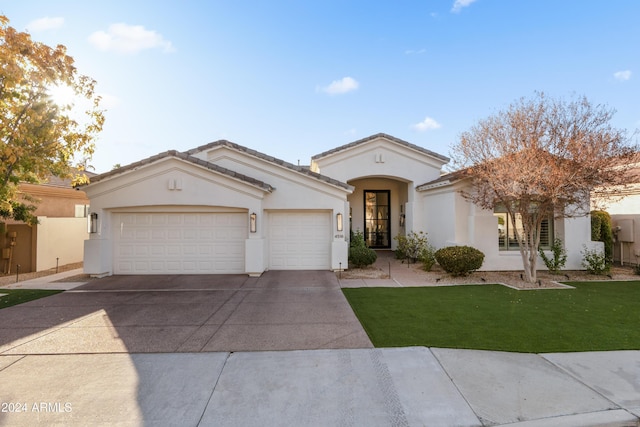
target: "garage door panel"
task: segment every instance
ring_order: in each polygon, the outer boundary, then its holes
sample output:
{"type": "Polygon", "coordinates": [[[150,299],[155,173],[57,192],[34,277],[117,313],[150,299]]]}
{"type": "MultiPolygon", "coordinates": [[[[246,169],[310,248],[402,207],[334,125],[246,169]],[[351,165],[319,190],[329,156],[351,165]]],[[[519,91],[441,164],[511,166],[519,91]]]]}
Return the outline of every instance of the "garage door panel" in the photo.
{"type": "Polygon", "coordinates": [[[134,213],[115,214],[114,239],[114,273],[119,274],[178,274],[182,273],[201,274],[243,273],[245,268],[244,253],[245,240],[248,234],[247,225],[247,215],[240,213],[134,213]]]}
{"type": "Polygon", "coordinates": [[[290,270],[313,269],[330,269],[330,261],[331,217],[328,212],[271,212],[269,217],[270,269],[290,270]]]}

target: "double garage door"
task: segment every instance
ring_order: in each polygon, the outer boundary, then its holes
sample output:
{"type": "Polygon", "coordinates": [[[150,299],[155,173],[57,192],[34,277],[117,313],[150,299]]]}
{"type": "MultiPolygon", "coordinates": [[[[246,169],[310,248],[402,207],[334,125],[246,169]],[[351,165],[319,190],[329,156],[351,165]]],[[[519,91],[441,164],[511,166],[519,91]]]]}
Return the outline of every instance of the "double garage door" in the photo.
{"type": "MultiPolygon", "coordinates": [[[[247,213],[118,213],[113,216],[114,274],[233,274],[245,272],[245,240],[249,237],[247,213]]],[[[296,211],[292,212],[270,212],[268,222],[269,255],[269,269],[280,270],[330,269],[331,215],[327,212],[296,211]]]]}
{"type": "Polygon", "coordinates": [[[245,243],[248,233],[247,227],[248,217],[247,213],[122,213],[114,215],[114,274],[216,274],[245,273],[245,243]]]}

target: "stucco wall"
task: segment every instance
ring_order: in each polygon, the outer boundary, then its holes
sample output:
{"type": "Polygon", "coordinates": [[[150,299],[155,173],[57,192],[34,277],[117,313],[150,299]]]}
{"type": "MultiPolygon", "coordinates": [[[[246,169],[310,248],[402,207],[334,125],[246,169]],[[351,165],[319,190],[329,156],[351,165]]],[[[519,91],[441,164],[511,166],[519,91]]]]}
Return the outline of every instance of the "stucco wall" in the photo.
{"type": "Polygon", "coordinates": [[[88,205],[89,201],[85,193],[81,191],[70,188],[65,188],[47,185],[21,184],[20,190],[36,199],[36,209],[34,213],[36,216],[57,217],[75,217],[75,205],[88,205]]]}
{"type": "Polygon", "coordinates": [[[406,181],[411,181],[418,185],[438,178],[444,161],[430,157],[424,153],[394,143],[381,138],[330,155],[316,160],[315,165],[322,174],[344,182],[363,177],[381,176],[401,178],[406,181]]]}
{"type": "MultiPolygon", "coordinates": [[[[420,193],[421,200],[424,212],[425,226],[430,243],[437,249],[448,245],[470,245],[482,251],[486,256],[481,270],[490,271],[522,270],[523,266],[519,250],[501,251],[498,246],[498,220],[491,211],[481,209],[463,198],[459,192],[460,186],[448,185],[440,188],[435,188],[420,193]]],[[[584,270],[582,263],[584,246],[592,250],[600,247],[597,242],[590,242],[590,219],[588,215],[580,217],[556,219],[554,223],[554,235],[563,240],[568,257],[565,270],[584,270]]],[[[547,269],[542,260],[538,256],[537,269],[542,270],[547,269]]]]}
{"type": "Polygon", "coordinates": [[[58,218],[38,217],[39,223],[37,227],[37,238],[36,271],[38,271],[54,268],[58,265],[64,265],[83,261],[83,250],[84,240],[88,237],[87,222],[87,218],[58,218]]]}
{"type": "Polygon", "coordinates": [[[425,231],[429,242],[437,249],[448,245],[456,241],[455,218],[455,198],[456,194],[452,192],[436,192],[430,194],[428,198],[422,194],[419,202],[422,206],[423,215],[414,219],[416,226],[415,232],[425,231]]]}

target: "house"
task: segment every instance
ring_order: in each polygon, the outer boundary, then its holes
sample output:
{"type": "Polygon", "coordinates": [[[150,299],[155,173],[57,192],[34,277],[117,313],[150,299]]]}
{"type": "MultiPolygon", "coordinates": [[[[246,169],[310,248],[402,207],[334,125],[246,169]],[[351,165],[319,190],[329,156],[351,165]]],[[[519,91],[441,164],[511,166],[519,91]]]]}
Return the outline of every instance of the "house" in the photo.
{"type": "Polygon", "coordinates": [[[640,175],[640,168],[633,164],[634,167],[628,172],[632,175],[632,183],[625,187],[619,189],[621,197],[616,197],[609,199],[601,197],[597,194],[592,195],[592,209],[601,209],[607,212],[611,217],[613,236],[614,234],[613,253],[613,260],[615,264],[624,265],[636,265],[640,264],[640,175]]]}
{"type": "MultiPolygon", "coordinates": [[[[85,243],[84,270],[91,275],[129,274],[221,274],[238,273],[258,275],[267,270],[347,269],[350,231],[362,231],[370,248],[395,249],[394,237],[412,231],[426,231],[431,242],[437,247],[454,244],[470,244],[487,253],[484,269],[516,270],[522,268],[518,252],[499,250],[499,217],[492,212],[481,212],[456,193],[465,180],[442,179],[442,167],[450,161],[447,157],[386,134],[381,133],[314,155],[309,167],[297,166],[234,143],[221,140],[184,152],[168,151],[95,177],[84,189],[91,202],[92,233],[85,243]]],[[[576,240],[574,244],[589,243],[588,219],[559,222],[551,231],[576,240]]]]}
{"type": "MultiPolygon", "coordinates": [[[[45,270],[63,265],[82,262],[84,241],[89,235],[87,228],[87,216],[89,209],[89,200],[84,192],[73,188],[70,180],[51,176],[45,183],[39,184],[21,183],[18,191],[35,199],[37,208],[34,212],[38,219],[38,224],[33,226],[22,222],[7,219],[0,223],[4,232],[0,233],[0,245],[2,249],[2,273],[15,273],[19,264],[19,272],[31,272],[45,270]]],[[[95,174],[87,173],[90,177],[95,174]]]]}

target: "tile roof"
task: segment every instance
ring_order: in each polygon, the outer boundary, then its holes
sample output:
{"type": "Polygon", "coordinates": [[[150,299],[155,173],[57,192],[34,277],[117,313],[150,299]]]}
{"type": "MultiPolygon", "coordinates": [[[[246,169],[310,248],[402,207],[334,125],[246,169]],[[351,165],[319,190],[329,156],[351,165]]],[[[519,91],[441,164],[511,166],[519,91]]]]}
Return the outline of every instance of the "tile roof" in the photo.
{"type": "Polygon", "coordinates": [[[384,133],[378,133],[350,143],[313,156],[312,159],[315,160],[360,145],[379,138],[383,138],[389,140],[405,147],[413,149],[427,155],[435,158],[444,162],[451,160],[447,157],[400,139],[384,133]]]}
{"type": "Polygon", "coordinates": [[[271,193],[274,189],[272,186],[259,180],[253,178],[233,171],[190,155],[189,152],[181,152],[174,150],[170,150],[165,152],[161,153],[139,161],[110,171],[102,174],[97,175],[91,178],[91,183],[95,183],[100,181],[137,168],[143,166],[148,165],[165,158],[174,157],[203,167],[260,188],[271,193]]]}
{"type": "MultiPolygon", "coordinates": [[[[73,188],[72,182],[72,178],[63,178],[53,175],[49,175],[45,181],[37,183],[32,183],[35,185],[39,185],[52,187],[67,188],[73,188]]],[[[71,172],[73,174],[84,174],[91,179],[93,177],[98,174],[85,170],[86,171],[78,171],[77,169],[73,168],[71,172]]]]}
{"type": "Polygon", "coordinates": [[[470,168],[465,168],[467,169],[463,169],[447,173],[441,175],[436,179],[423,184],[417,186],[415,189],[419,191],[448,185],[465,179],[470,177],[470,168]]]}
{"type": "Polygon", "coordinates": [[[319,180],[335,186],[350,190],[354,188],[348,184],[332,178],[310,171],[309,166],[297,166],[280,159],[262,153],[257,151],[226,140],[219,140],[187,151],[186,154],[192,155],[213,148],[223,146],[252,156],[268,162],[319,180]]]}

